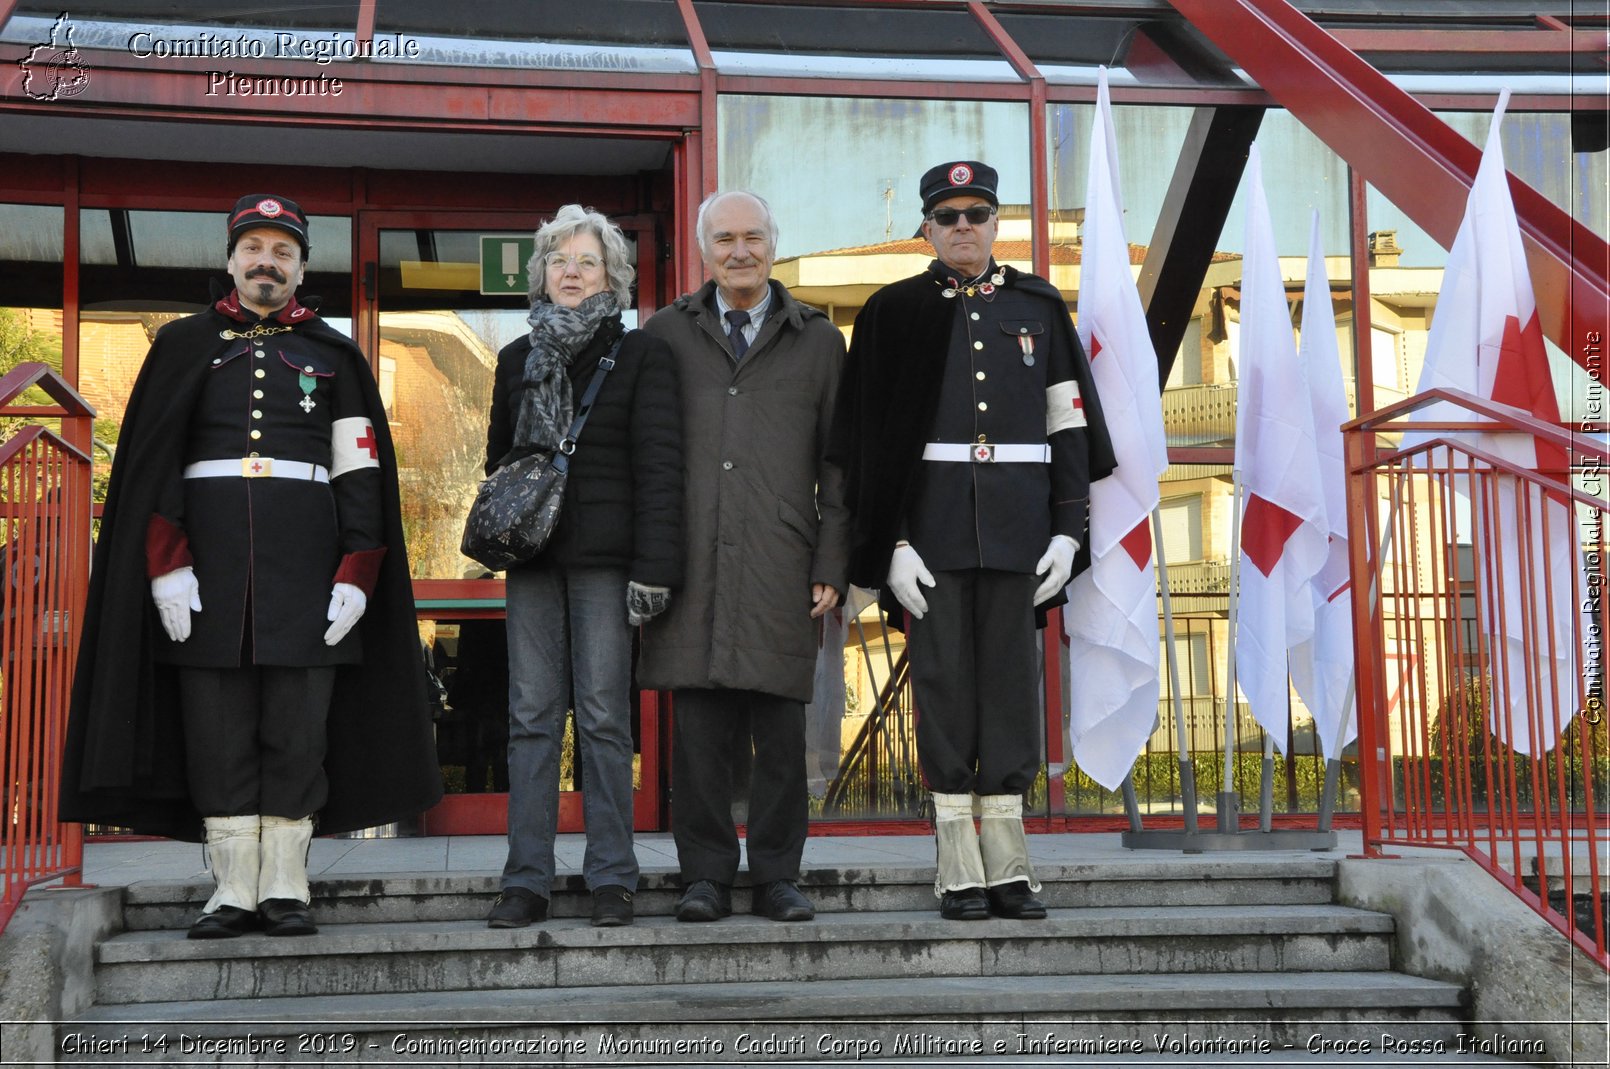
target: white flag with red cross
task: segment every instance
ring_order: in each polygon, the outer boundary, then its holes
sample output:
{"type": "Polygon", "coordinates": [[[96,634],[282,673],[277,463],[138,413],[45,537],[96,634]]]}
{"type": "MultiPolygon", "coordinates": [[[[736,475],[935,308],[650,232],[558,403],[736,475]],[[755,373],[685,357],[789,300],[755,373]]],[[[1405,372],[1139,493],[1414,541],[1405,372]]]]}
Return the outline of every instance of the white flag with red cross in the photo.
{"type": "Polygon", "coordinates": [[[1284,752],[1289,714],[1288,652],[1314,637],[1313,583],[1326,562],[1328,534],[1319,455],[1310,392],[1303,365],[1298,362],[1287,301],[1262,181],[1259,147],[1253,144],[1248,160],[1245,255],[1241,291],[1238,405],[1235,462],[1242,475],[1243,501],[1240,533],[1235,650],[1236,677],[1254,716],[1284,752]]]}
{"type": "Polygon", "coordinates": [[[1070,583],[1064,617],[1071,679],[1078,680],[1069,707],[1069,746],[1081,770],[1106,788],[1116,790],[1146,744],[1157,716],[1159,685],[1156,592],[1149,517],[1159,498],[1158,481],[1168,464],[1156,358],[1131,270],[1130,249],[1123,227],[1118,168],[1105,67],[1100,74],[1096,118],[1091,137],[1078,301],[1078,333],[1087,352],[1117,461],[1115,472],[1091,485],[1090,567],[1070,583]]]}
{"type": "MultiPolygon", "coordinates": [[[[1494,604],[1487,606],[1483,646],[1492,652],[1485,672],[1494,697],[1489,714],[1492,731],[1523,754],[1550,750],[1580,705],[1575,654],[1583,646],[1576,608],[1585,593],[1572,506],[1568,502],[1531,491],[1522,496],[1518,479],[1499,476],[1488,507],[1464,510],[1460,541],[1486,541],[1487,556],[1500,562],[1494,604]]],[[[1500,128],[1509,93],[1501,92],[1463,219],[1451,248],[1428,338],[1424,366],[1416,393],[1443,386],[1519,408],[1557,426],[1560,416],[1502,151],[1500,128]]],[[[1405,436],[1404,447],[1435,437],[1457,440],[1528,471],[1542,471],[1563,482],[1568,458],[1559,446],[1521,433],[1423,432],[1405,436]]],[[[1415,420],[1477,422],[1482,419],[1453,404],[1438,403],[1415,412],[1415,420]]]]}
{"type": "Polygon", "coordinates": [[[1313,212],[1298,356],[1309,388],[1328,543],[1325,561],[1310,587],[1313,615],[1313,636],[1291,648],[1288,661],[1292,684],[1312,716],[1324,756],[1337,759],[1337,736],[1345,721],[1349,725],[1342,746],[1356,735],[1353,694],[1352,590],[1349,572],[1345,466],[1341,426],[1350,418],[1341,368],[1329,282],[1320,240],[1320,219],[1317,209],[1313,212]]]}

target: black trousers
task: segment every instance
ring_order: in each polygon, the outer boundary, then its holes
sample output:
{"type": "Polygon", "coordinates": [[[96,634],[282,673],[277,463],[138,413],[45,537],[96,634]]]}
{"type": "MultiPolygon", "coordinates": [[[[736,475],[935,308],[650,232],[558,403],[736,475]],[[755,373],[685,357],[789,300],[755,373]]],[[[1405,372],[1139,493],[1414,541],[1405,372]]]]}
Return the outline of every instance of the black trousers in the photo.
{"type": "Polygon", "coordinates": [[[936,586],[922,589],[929,608],[921,619],[908,619],[907,644],[917,712],[918,757],[928,789],[940,793],[1021,794],[1031,786],[1038,772],[1041,750],[1041,708],[1033,597],[1039,576],[988,570],[935,572],[936,586]]]}
{"type": "Polygon", "coordinates": [[[323,765],[326,751],[326,726],[336,667],[245,666],[232,668],[179,668],[181,706],[186,742],[188,779],[193,802],[203,816],[269,815],[294,819],[310,816],[325,804],[328,787],[323,765]]]}
{"type": "Polygon", "coordinates": [[[752,762],[747,834],[748,866],[754,884],[798,878],[808,823],[808,800],[805,760],[805,716],[803,703],[754,691],[701,689],[673,691],[673,785],[672,828],[683,882],[708,880],[731,885],[740,865],[740,850],[732,813],[734,771],[741,762],[752,762]]]}

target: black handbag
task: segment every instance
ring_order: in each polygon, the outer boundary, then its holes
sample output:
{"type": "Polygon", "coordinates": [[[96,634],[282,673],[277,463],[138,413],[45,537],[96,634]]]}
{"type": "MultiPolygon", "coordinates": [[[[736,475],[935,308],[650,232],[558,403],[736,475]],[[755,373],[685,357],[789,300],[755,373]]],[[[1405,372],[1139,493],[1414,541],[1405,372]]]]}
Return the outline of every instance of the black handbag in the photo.
{"type": "Polygon", "coordinates": [[[573,420],[557,451],[532,453],[503,464],[482,482],[467,517],[460,552],[495,572],[533,559],[545,546],[556,525],[563,500],[570,456],[575,452],[577,440],[607,373],[613,368],[620,345],[620,340],[600,362],[584,393],[573,420]]]}

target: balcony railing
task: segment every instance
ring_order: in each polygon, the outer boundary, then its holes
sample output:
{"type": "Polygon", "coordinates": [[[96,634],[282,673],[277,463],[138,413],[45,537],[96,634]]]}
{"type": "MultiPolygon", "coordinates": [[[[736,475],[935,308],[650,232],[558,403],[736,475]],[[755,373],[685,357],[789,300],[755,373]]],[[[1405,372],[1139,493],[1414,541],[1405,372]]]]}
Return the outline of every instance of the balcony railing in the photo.
{"type": "Polygon", "coordinates": [[[1234,442],[1238,384],[1234,382],[1190,385],[1166,389],[1162,397],[1165,431],[1168,445],[1177,447],[1200,446],[1234,442]]]}

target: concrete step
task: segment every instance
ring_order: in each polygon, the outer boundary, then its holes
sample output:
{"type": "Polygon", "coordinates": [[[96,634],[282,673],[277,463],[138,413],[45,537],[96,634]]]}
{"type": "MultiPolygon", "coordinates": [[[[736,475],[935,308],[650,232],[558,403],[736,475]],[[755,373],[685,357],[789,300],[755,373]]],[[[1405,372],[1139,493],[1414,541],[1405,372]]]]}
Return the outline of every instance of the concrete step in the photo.
{"type": "Polygon", "coordinates": [[[283,939],[251,936],[228,940],[190,941],[179,931],[126,932],[97,947],[96,1003],[170,1001],[507,989],[865,979],[1092,974],[1373,971],[1390,969],[1392,920],[1388,915],[1329,905],[1055,909],[1045,921],[945,922],[933,912],[825,913],[811,923],[779,924],[744,915],[713,924],[681,924],[664,917],[645,918],[629,928],[597,929],[578,919],[560,919],[522,930],[489,930],[480,920],[330,925],[314,937],[283,939]]]}
{"type": "MultiPolygon", "coordinates": [[[[1461,992],[1456,985],[1375,971],[1142,975],[908,977],[897,984],[869,979],[603,987],[581,986],[279,998],[205,998],[189,1001],[98,1007],[60,1029],[60,1049],[76,1061],[139,1064],[240,1061],[254,1042],[257,1060],[405,1065],[574,1063],[825,1064],[874,1059],[959,1064],[1036,1061],[1089,1064],[1204,1064],[1264,1061],[1374,1063],[1459,1047],[1461,992]]],[[[1489,1059],[1465,1055],[1459,1064],[1489,1059]]]]}
{"type": "MultiPolygon", "coordinates": [[[[1053,908],[1128,906],[1289,905],[1331,903],[1335,862],[1323,859],[1262,859],[1256,857],[1203,859],[1190,864],[1152,859],[1042,866],[1037,873],[1045,888],[1041,897],[1053,908]]],[[[500,886],[497,872],[430,875],[408,874],[362,874],[313,880],[315,918],[326,925],[484,919],[500,886]]],[[[936,910],[932,867],[845,868],[817,867],[804,871],[800,884],[822,913],[936,910]]],[[[126,888],[124,921],[130,930],[180,929],[190,925],[213,890],[209,881],[144,881],[126,888]]],[[[680,890],[674,871],[644,871],[634,905],[639,917],[670,916],[680,890]]],[[[588,916],[591,901],[582,877],[568,874],[556,884],[549,915],[558,918],[588,916]]],[[[747,876],[735,887],[735,909],[749,909],[747,876]]]]}

